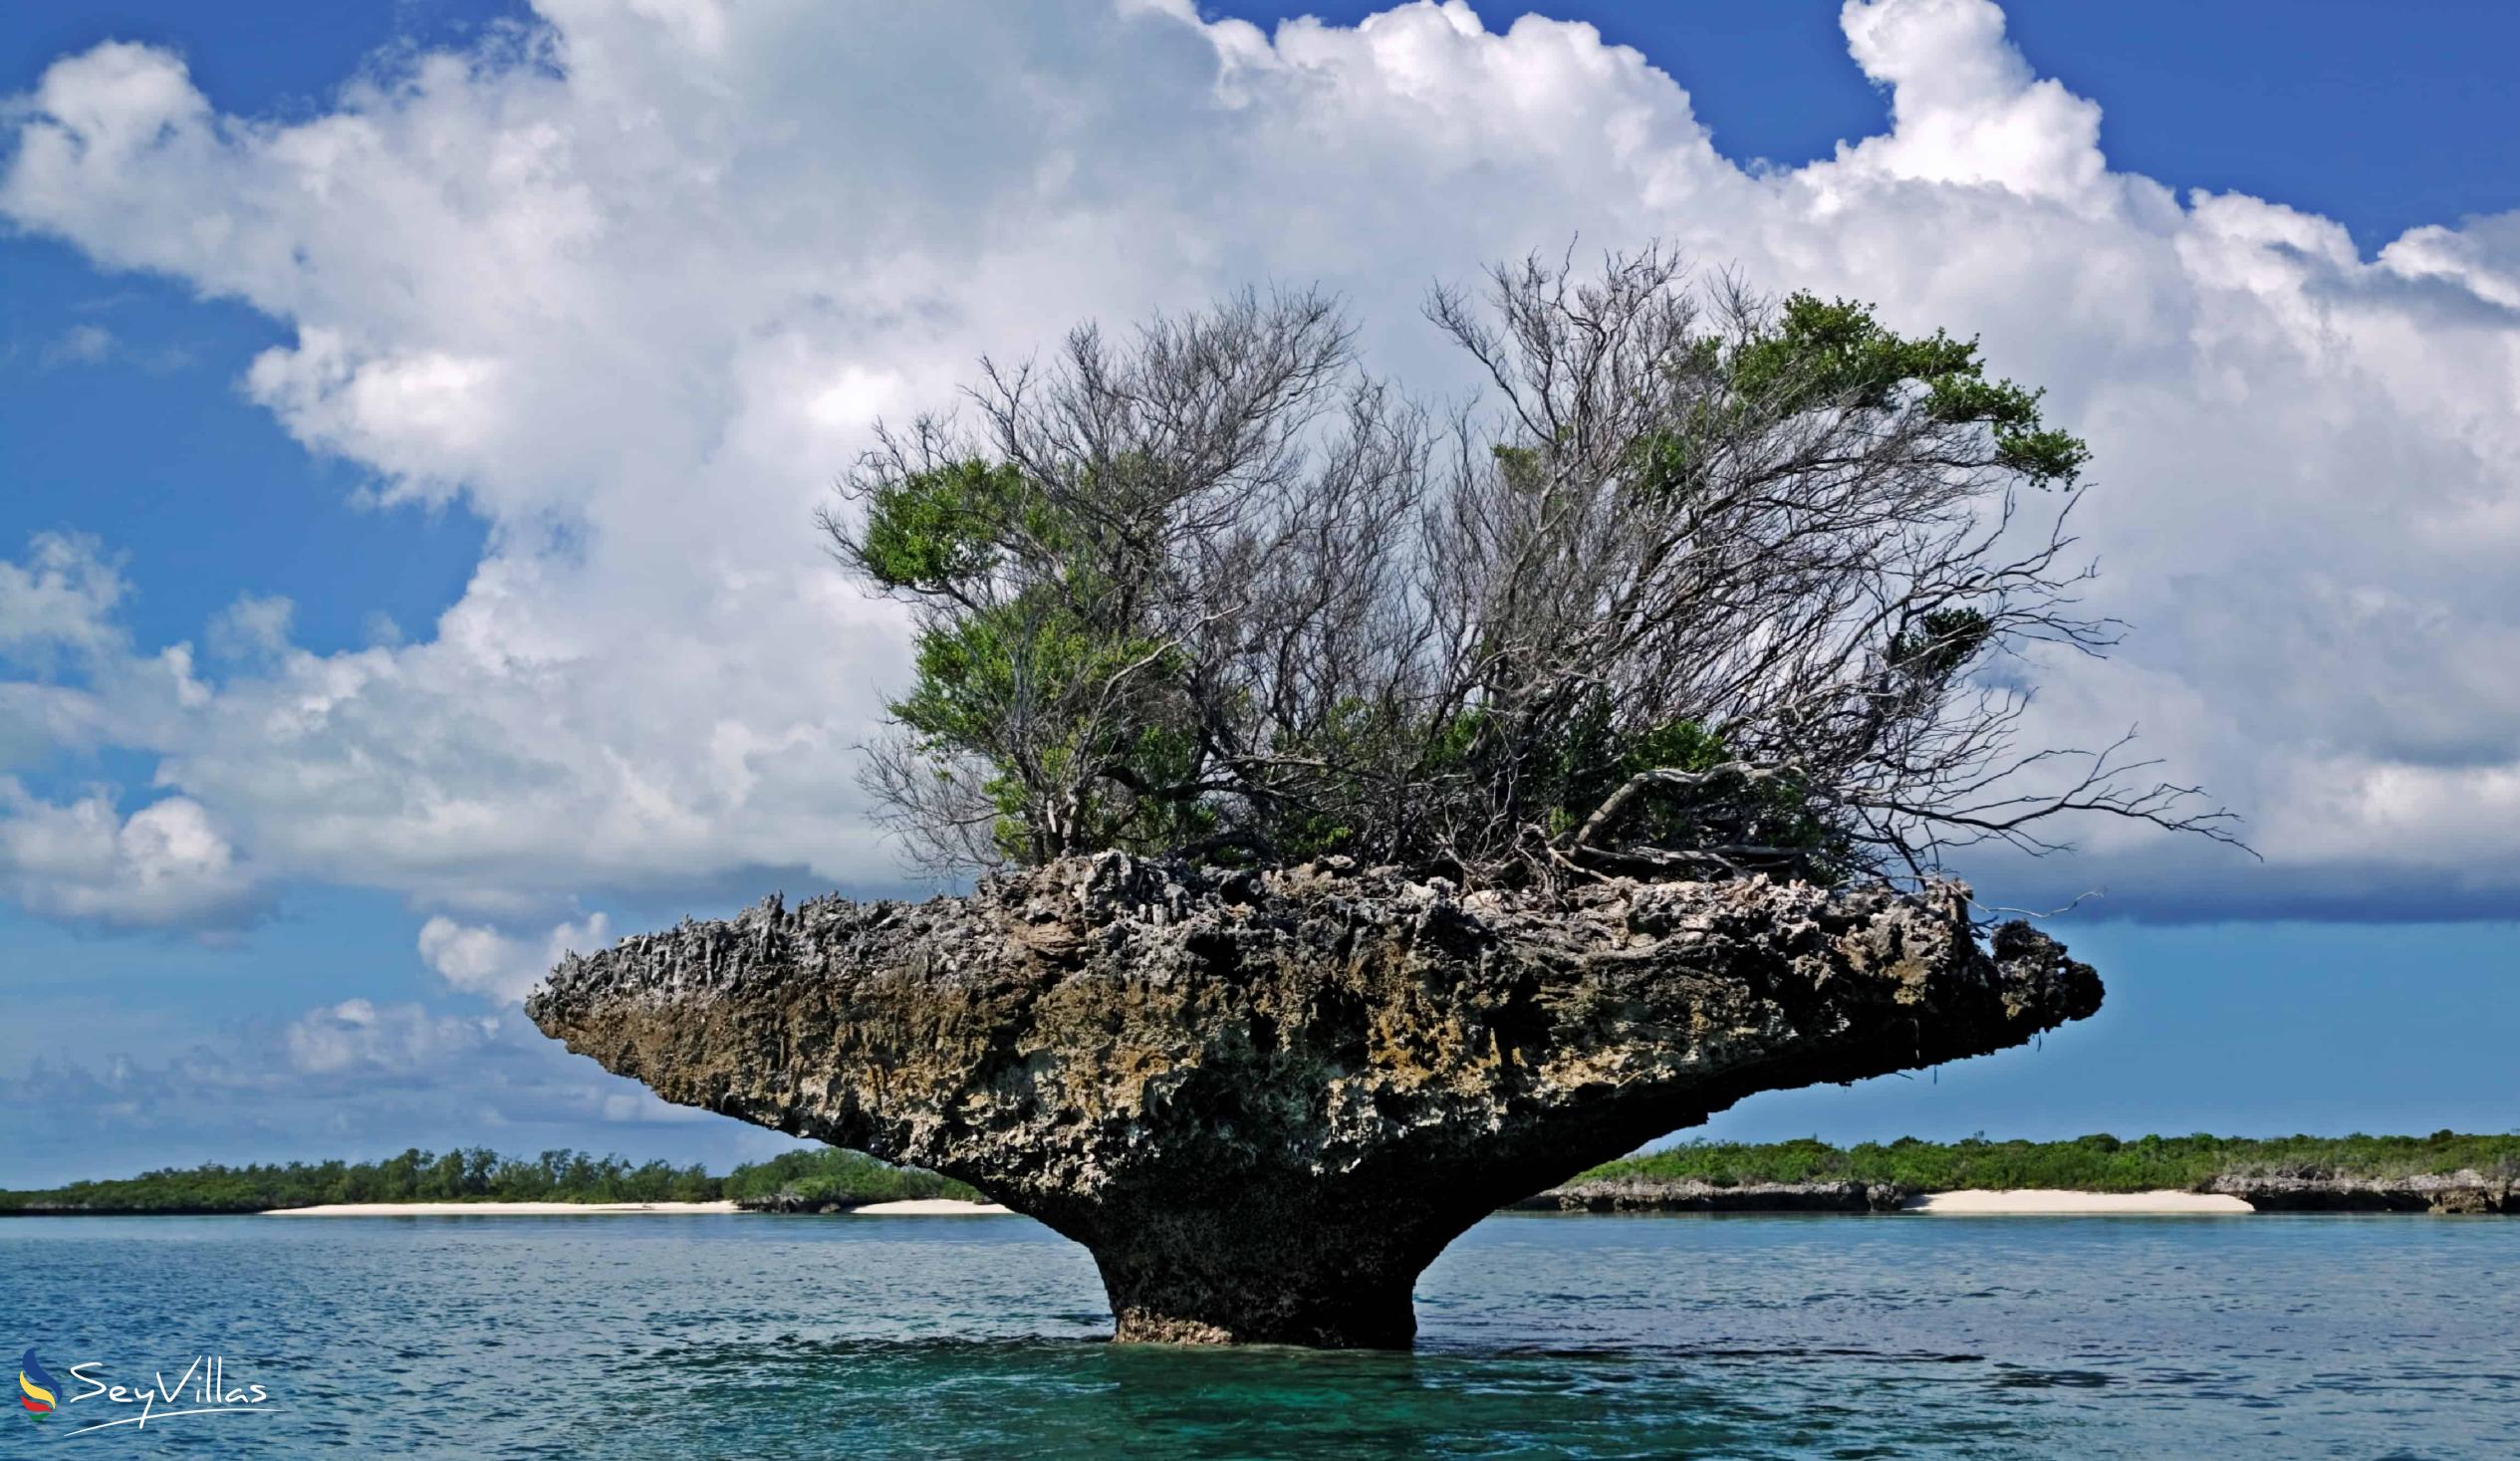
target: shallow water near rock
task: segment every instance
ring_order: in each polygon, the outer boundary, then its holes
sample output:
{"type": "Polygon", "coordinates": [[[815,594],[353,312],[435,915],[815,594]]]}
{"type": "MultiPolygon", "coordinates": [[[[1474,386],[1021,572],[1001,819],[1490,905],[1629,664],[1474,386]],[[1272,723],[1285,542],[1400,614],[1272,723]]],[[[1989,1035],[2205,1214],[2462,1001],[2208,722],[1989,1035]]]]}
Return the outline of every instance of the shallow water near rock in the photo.
{"type": "Polygon", "coordinates": [[[2410,1217],[2056,1218],[1496,1216],[1454,1244],[1417,1285],[1422,1342],[1409,1354],[1114,1345],[1097,1274],[1084,1251],[1024,1219],[737,1216],[396,1219],[21,1219],[0,1224],[0,1343],[34,1348],[70,1402],[52,1416],[0,1415],[1,1454],[578,1457],[1201,1456],[2463,1457],[2503,1453],[2520,1413],[2520,1221],[2410,1217]],[[138,1410],[80,1395],[71,1364],[111,1383],[172,1382],[196,1354],[223,1356],[227,1385],[265,1384],[265,1411],[181,1416],[70,1435],[138,1410]]]}

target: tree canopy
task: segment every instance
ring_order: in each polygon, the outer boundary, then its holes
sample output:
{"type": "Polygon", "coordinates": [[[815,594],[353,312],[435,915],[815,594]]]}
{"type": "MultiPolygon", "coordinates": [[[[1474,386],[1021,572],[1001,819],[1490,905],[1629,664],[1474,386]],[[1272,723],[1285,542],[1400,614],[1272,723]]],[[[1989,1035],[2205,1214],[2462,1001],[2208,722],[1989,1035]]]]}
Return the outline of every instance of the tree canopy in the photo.
{"type": "Polygon", "coordinates": [[[984,365],[962,410],[884,432],[821,522],[844,565],[914,613],[916,675],[867,764],[866,783],[918,861],[952,871],[1115,849],[1275,865],[1338,852],[1483,882],[1593,875],[1927,875],[1950,849],[1990,841],[2050,852],[2054,819],[2097,813],[2227,838],[2225,816],[2124,759],[2125,736],[2090,749],[2021,745],[2033,644],[2099,654],[2117,625],[2080,613],[2067,517],[2083,491],[2086,443],[2046,418],[2041,392],[1988,373],[1975,341],[1897,334],[1865,305],[1693,280],[1672,257],[1652,249],[1585,273],[1537,259],[1493,270],[1483,291],[1436,290],[1426,314],[1487,381],[1484,398],[1438,413],[1360,369],[1344,313],[1319,292],[1245,294],[1116,340],[1087,325],[1048,364],[984,365]]]}

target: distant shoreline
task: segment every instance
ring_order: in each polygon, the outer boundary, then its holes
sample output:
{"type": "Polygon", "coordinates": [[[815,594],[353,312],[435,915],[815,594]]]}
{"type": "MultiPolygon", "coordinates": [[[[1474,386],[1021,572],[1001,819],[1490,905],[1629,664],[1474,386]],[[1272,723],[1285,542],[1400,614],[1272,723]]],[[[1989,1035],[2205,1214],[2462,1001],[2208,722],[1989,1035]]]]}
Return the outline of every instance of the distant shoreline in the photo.
{"type": "Polygon", "coordinates": [[[1515,1204],[1515,1210],[1580,1214],[1625,1213],[1778,1213],[1916,1214],[1932,1216],[2194,1216],[2321,1212],[2472,1215],[2520,1213],[2520,1193],[2509,1178],[2464,1171],[2382,1180],[2348,1177],[2220,1177],[2200,1187],[2108,1192],[2055,1186],[1924,1190],[1893,1183],[1835,1181],[1717,1183],[1694,1177],[1594,1177],[1550,1189],[1515,1204]]]}
{"type": "MultiPolygon", "coordinates": [[[[1843,1148],[1815,1139],[1759,1144],[1688,1141],[1603,1164],[1507,1206],[1509,1211],[1569,1213],[1920,1213],[1925,1215],[2343,1213],[2520,1214],[2520,1133],[2482,1135],[2443,1130],[2424,1136],[2142,1137],[2127,1141],[2101,1133],[2065,1141],[1866,1142],[1843,1148]]],[[[475,1216],[715,1213],[928,1215],[995,1213],[983,1194],[956,1180],[837,1148],[800,1148],[714,1176],[703,1168],[559,1150],[524,1159],[473,1147],[436,1154],[416,1149],[378,1160],[171,1169],[43,1189],[0,1191],[0,1216],[291,1215],[475,1216]]]]}
{"type": "MultiPolygon", "coordinates": [[[[730,1214],[748,1210],[732,1200],[699,1202],[603,1203],[474,1201],[338,1204],[265,1210],[259,1216],[292,1217],[581,1216],[586,1215],[730,1214]]],[[[840,1215],[897,1216],[966,1216],[1007,1214],[1011,1210],[998,1204],[938,1198],[877,1202],[848,1209],[840,1215]]]]}
{"type": "MultiPolygon", "coordinates": [[[[0,1209],[0,1218],[85,1217],[137,1218],[160,1217],[314,1217],[337,1218],[674,1215],[782,1215],[762,1207],[730,1200],[707,1201],[606,1202],[459,1200],[380,1203],[349,1203],[263,1209],[138,1210],[58,1206],[0,1209]]],[[[813,1210],[820,1214],[842,1216],[1009,1216],[1013,1210],[996,1203],[946,1198],[916,1198],[849,1205],[831,1204],[813,1210]]]]}
{"type": "Polygon", "coordinates": [[[2237,1196],[2172,1189],[2126,1192],[2094,1192],[2060,1189],[1967,1189],[1924,1193],[1854,1183],[1776,1183],[1721,1188],[1698,1182],[1628,1182],[1575,1184],[1552,1189],[1516,1204],[1510,1211],[1581,1215],[1665,1215],[1688,1214],[1783,1215],[1816,1213],[1944,1216],[2244,1216],[2259,1210],[2237,1196]]]}
{"type": "Polygon", "coordinates": [[[1603,1164],[1515,1205],[1537,1210],[1671,1212],[1812,1211],[1890,1213],[1917,1210],[1920,1197],[1936,1212],[2042,1210],[2238,1212],[2231,1201],[2192,1205],[2189,1196],[2231,1199],[2257,1212],[2397,1212],[2453,1214],[2520,1214],[2520,1133],[2485,1135],[2443,1129],[2424,1136],[2142,1137],[2126,1141],[2103,1132],[2063,1141],[1989,1140],[1864,1142],[1842,1147],[1812,1137],[1766,1144],[1688,1140],[1603,1164]],[[2137,1204],[1978,1196],[2028,1192],[2134,1196],[2137,1204]]]}
{"type": "Polygon", "coordinates": [[[263,1210],[258,1216],[296,1217],[526,1216],[569,1216],[646,1214],[725,1214],[740,1211],[733,1201],[675,1202],[671,1201],[619,1203],[548,1201],[503,1201],[489,1200],[328,1204],[263,1210]]]}
{"type": "MultiPolygon", "coordinates": [[[[1680,1214],[1775,1215],[1833,1213],[1942,1217],[1997,1216],[2238,1216],[2274,1212],[2510,1212],[2504,1204],[2459,1208],[2407,1199],[2390,1189],[2383,1201],[2340,1184],[2306,1201],[2298,1184],[2274,1201],[2259,1193],[2257,1202],[2236,1193],[2163,1189],[2130,1193],[2048,1189],[1974,1189],[1921,1193],[1865,1189],[1861,1184],[1815,1183],[1713,1188],[1701,1183],[1630,1183],[1552,1189],[1501,1211],[1575,1216],[1680,1214]]],[[[665,1215],[990,1216],[1013,1215],[1003,1204],[928,1197],[782,1213],[732,1201],[670,1202],[450,1201],[336,1204],[223,1213],[140,1212],[55,1208],[0,1212],[0,1216],[234,1216],[367,1218],[665,1215]]]]}

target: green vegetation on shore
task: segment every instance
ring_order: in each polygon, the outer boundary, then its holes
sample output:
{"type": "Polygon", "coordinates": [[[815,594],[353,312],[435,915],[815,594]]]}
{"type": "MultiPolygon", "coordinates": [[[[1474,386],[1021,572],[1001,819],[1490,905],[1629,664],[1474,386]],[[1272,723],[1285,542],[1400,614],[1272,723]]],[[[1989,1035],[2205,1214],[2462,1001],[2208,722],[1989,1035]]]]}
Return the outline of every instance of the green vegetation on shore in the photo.
{"type": "Polygon", "coordinates": [[[2104,1134],[2051,1142],[1973,1138],[1943,1144],[1909,1138],[1841,1148],[1815,1139],[1756,1144],[1691,1141],[1608,1163],[1575,1180],[1700,1180],[1721,1188],[1756,1183],[1860,1182],[1894,1185],[1921,1191],[2056,1189],[2108,1193],[2200,1188],[2218,1176],[2282,1175],[2382,1179],[2473,1169],[2491,1176],[2520,1173],[2520,1135],[2471,1135],[2442,1130],[2425,1137],[2380,1136],[2248,1138],[2199,1135],[2122,1139],[2104,1134]]]}
{"type": "Polygon", "coordinates": [[[657,1159],[635,1165],[625,1158],[558,1149],[531,1158],[508,1157],[477,1146],[438,1154],[413,1148],[383,1160],[161,1169],[126,1179],[84,1181],[49,1190],[0,1191],[0,1213],[218,1214],[343,1203],[497,1201],[626,1202],[747,1200],[787,1191],[815,1202],[850,1204],[917,1197],[972,1195],[970,1188],[928,1172],[896,1167],[858,1153],[826,1148],[787,1153],[764,1162],[741,1165],[721,1179],[698,1165],[677,1167],[657,1159]]]}
{"type": "Polygon", "coordinates": [[[803,1204],[850,1204],[939,1198],[976,1201],[982,1196],[966,1184],[922,1169],[895,1166],[857,1152],[832,1147],[792,1151],[759,1163],[739,1167],[723,1181],[724,1197],[746,1204],[780,1201],[803,1204]]]}
{"type": "MultiPolygon", "coordinates": [[[[481,1147],[436,1154],[412,1148],[385,1160],[163,1169],[129,1179],[85,1181],[41,1191],[0,1191],[0,1213],[216,1214],[342,1203],[472,1201],[639,1202],[732,1200],[745,1205],[811,1207],[933,1198],[980,1200],[981,1194],[962,1182],[842,1149],[813,1147],[738,1166],[722,1179],[701,1169],[556,1149],[532,1158],[506,1157],[481,1147]]],[[[2052,1142],[1965,1140],[1941,1144],[1911,1139],[1839,1147],[1814,1139],[1758,1144],[1692,1141],[1609,1163],[1574,1180],[1705,1181],[1714,1186],[1855,1181],[1921,1191],[2051,1189],[2112,1192],[2201,1188],[2217,1176],[2283,1175],[2375,1179],[2474,1170],[2490,1177],[2520,1177],[2520,1135],[2469,1135],[2444,1130],[2425,1137],[2378,1136],[2246,1138],[2199,1135],[2121,1139],[2104,1134],[2052,1142]]]]}

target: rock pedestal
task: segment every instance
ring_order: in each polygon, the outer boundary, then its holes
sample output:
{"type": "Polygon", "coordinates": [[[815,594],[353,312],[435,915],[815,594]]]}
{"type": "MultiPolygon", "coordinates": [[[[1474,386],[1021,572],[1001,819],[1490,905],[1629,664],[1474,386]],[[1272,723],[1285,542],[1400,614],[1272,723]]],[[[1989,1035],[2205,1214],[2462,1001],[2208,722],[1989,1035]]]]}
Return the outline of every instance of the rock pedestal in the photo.
{"type": "Polygon", "coordinates": [[[1961,888],[1830,890],[1760,879],[1459,894],[1446,884],[1331,862],[1260,873],[1202,869],[1110,853],[987,880],[972,894],[918,903],[769,900],[729,921],[692,922],[563,963],[526,1006],[541,1029],[670,1099],[955,1176],[1086,1246],[1100,1263],[1122,1339],[1400,1347],[1412,1339],[1411,1283],[1446,1244],[1482,1216],[1759,1092],[1869,1077],[2004,1049],[2099,1008],[2100,980],[2046,936],[2015,922],[1976,942],[1961,888]]]}

